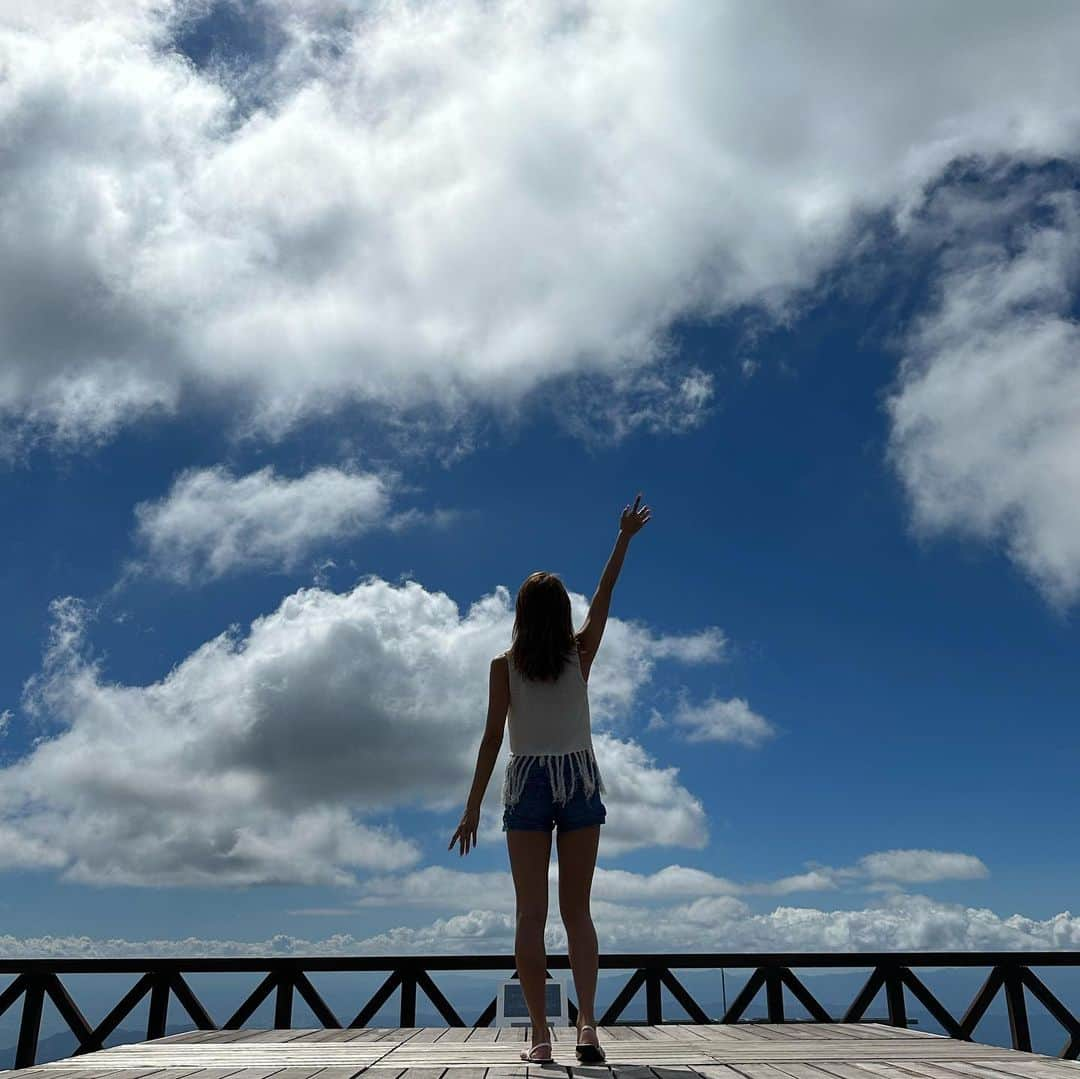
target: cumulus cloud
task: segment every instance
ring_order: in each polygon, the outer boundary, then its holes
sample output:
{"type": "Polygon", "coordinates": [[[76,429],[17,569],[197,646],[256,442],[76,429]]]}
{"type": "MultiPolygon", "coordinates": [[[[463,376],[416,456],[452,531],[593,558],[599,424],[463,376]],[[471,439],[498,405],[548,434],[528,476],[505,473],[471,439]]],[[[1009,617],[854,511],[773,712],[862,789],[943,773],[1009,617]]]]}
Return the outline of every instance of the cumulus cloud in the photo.
{"type": "MultiPolygon", "coordinates": [[[[675,900],[694,900],[722,896],[781,895],[852,888],[872,890],[880,881],[926,884],[945,880],[984,878],[989,873],[979,858],[964,853],[914,849],[873,852],[863,857],[854,865],[835,868],[817,865],[805,872],[765,881],[738,882],[697,868],[671,864],[649,874],[598,866],[594,872],[591,896],[599,904],[661,904],[675,900]]],[[[514,909],[514,891],[510,872],[471,872],[439,866],[426,866],[408,872],[371,877],[363,882],[355,908],[408,906],[446,908],[448,896],[452,895],[463,906],[492,907],[492,896],[505,897],[498,909],[514,909]]],[[[551,910],[557,905],[558,859],[550,864],[548,878],[551,910]]],[[[602,847],[607,845],[608,829],[605,825],[602,847]]]]}
{"type": "MultiPolygon", "coordinates": [[[[987,908],[940,902],[921,895],[899,895],[871,907],[853,909],[779,906],[768,912],[754,913],[743,901],[729,896],[709,897],[667,907],[659,917],[653,908],[594,903],[593,918],[605,952],[715,951],[758,951],[765,952],[938,950],[947,951],[1076,950],[1080,945],[1080,919],[1067,910],[1039,920],[1019,913],[1003,916],[987,908]]],[[[422,926],[398,925],[368,936],[339,931],[321,939],[308,939],[281,932],[265,940],[245,941],[200,938],[133,940],[47,935],[31,938],[0,936],[0,948],[10,958],[209,955],[255,957],[270,955],[503,954],[514,952],[515,912],[483,906],[458,915],[441,916],[422,926]]],[[[549,951],[566,951],[566,936],[559,918],[549,914],[544,943],[549,951]]]]}
{"type": "Polygon", "coordinates": [[[145,550],[145,560],[128,565],[127,572],[155,572],[183,583],[214,578],[242,568],[290,569],[318,546],[355,536],[379,527],[395,531],[427,519],[441,526],[451,515],[447,510],[428,515],[418,510],[393,513],[390,507],[395,478],[332,467],[317,468],[295,478],[278,476],[272,465],[237,478],[222,466],[187,470],[176,477],[169,492],[161,499],[136,505],[136,538],[145,550]]]}
{"type": "Polygon", "coordinates": [[[921,883],[945,879],[976,879],[988,876],[987,866],[979,859],[969,854],[928,850],[889,850],[868,855],[860,859],[859,866],[871,879],[895,881],[905,883],[921,883]]]}
{"type": "MultiPolygon", "coordinates": [[[[746,700],[741,698],[723,699],[712,697],[696,706],[681,698],[670,720],[679,728],[686,741],[691,743],[711,741],[733,743],[755,749],[777,734],[776,728],[765,718],[751,709],[746,700]]],[[[649,726],[655,728],[667,727],[670,723],[659,713],[654,713],[649,726]]]]}
{"type": "MultiPolygon", "coordinates": [[[[73,597],[54,602],[50,642],[42,669],[27,684],[23,707],[44,732],[23,757],[0,769],[0,868],[62,867],[62,879],[98,884],[223,886],[270,882],[338,885],[356,883],[355,871],[384,873],[416,866],[422,851],[391,824],[396,810],[418,808],[443,815],[448,840],[471,782],[487,704],[487,666],[511,636],[514,599],[503,585],[461,613],[453,599],[410,581],[397,587],[370,576],[346,593],[301,588],[242,634],[236,626],[200,646],[158,681],[146,686],[111,683],[89,650],[87,608],[73,597]]],[[[605,634],[604,659],[589,678],[594,740],[612,814],[605,854],[656,845],[704,846],[708,839],[705,808],[678,780],[678,768],[662,767],[620,729],[656,665],[650,650],[700,663],[710,654],[700,639],[721,640],[714,628],[672,639],[611,617],[605,634]]],[[[485,802],[484,827],[489,841],[501,836],[500,773],[508,758],[508,737],[485,802]]],[[[571,593],[574,618],[583,623],[589,599],[571,593]]]]}
{"type": "Polygon", "coordinates": [[[238,5],[260,45],[220,63],[181,55],[217,4],[102,1],[9,6],[0,35],[0,137],[6,150],[0,165],[0,404],[11,446],[38,436],[73,444],[101,441],[132,420],[231,397],[240,429],[274,434],[350,401],[372,402],[390,423],[407,408],[429,407],[451,424],[480,404],[512,419],[540,389],[570,387],[552,415],[576,430],[686,429],[703,421],[714,397],[713,371],[673,355],[671,329],[678,319],[724,315],[751,304],[786,319],[822,271],[847,251],[863,211],[896,210],[900,221],[950,160],[970,154],[1038,160],[1076,148],[1080,81],[1071,46],[1080,27],[1075,5],[915,7],[783,4],[767,6],[648,0],[351,4],[268,0],[238,5]],[[583,375],[610,389],[573,401],[583,375]]]}
{"type": "Polygon", "coordinates": [[[920,230],[955,236],[939,285],[937,306],[917,320],[887,406],[891,422],[889,457],[908,493],[915,531],[921,539],[948,532],[999,543],[1050,604],[1060,611],[1080,598],[1080,332],[1072,313],[1080,265],[1080,199],[1073,190],[1046,190],[1049,181],[1037,178],[1015,190],[944,191],[929,206],[920,230]]]}
{"type": "MultiPolygon", "coordinates": [[[[1018,914],[1002,917],[990,909],[940,902],[923,895],[894,895],[877,905],[855,909],[782,906],[756,914],[743,900],[730,896],[706,897],[658,909],[597,902],[593,904],[593,918],[606,952],[697,951],[833,951],[1074,949],[1080,941],[1080,919],[1065,911],[1041,920],[1018,914]]],[[[399,926],[365,939],[365,946],[412,951],[478,952],[513,950],[514,914],[485,907],[460,915],[441,917],[422,927],[399,926]]],[[[557,917],[549,917],[544,940],[549,951],[566,949],[566,931],[557,917]]]]}

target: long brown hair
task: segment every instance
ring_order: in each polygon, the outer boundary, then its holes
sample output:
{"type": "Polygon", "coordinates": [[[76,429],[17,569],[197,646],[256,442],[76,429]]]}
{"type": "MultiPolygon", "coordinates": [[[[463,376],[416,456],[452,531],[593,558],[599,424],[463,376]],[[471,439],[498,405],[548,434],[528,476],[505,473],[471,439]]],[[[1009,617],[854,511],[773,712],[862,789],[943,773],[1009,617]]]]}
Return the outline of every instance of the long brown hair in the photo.
{"type": "Polygon", "coordinates": [[[546,681],[555,681],[565,667],[568,655],[576,648],[577,638],[573,627],[570,600],[562,581],[556,574],[538,570],[525,579],[517,594],[512,648],[509,656],[523,678],[546,681]]]}

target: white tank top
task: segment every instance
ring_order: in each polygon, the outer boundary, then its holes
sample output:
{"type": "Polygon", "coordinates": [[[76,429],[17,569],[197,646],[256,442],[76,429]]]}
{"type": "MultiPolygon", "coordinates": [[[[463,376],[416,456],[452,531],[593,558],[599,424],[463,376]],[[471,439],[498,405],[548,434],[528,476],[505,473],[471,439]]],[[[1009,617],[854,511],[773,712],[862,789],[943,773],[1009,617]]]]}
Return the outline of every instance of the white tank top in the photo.
{"type": "Polygon", "coordinates": [[[579,774],[586,797],[598,790],[606,792],[594,758],[587,684],[581,672],[579,653],[574,647],[556,681],[526,680],[516,668],[509,650],[504,654],[509,667],[510,705],[508,716],[511,756],[507,766],[503,790],[503,803],[510,806],[518,800],[531,767],[536,761],[547,768],[554,801],[564,803],[573,794],[579,774]]]}

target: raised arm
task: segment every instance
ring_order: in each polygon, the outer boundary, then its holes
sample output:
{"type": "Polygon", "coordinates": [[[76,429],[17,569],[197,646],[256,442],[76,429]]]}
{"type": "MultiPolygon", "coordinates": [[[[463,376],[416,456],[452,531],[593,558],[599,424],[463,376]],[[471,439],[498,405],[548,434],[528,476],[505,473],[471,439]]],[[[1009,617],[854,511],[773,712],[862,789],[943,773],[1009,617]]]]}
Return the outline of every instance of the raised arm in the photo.
{"type": "Polygon", "coordinates": [[[597,589],[592,599],[586,620],[579,634],[580,648],[587,655],[590,666],[598,648],[606,625],[613,588],[620,572],[630,540],[650,518],[649,506],[639,507],[641,496],[639,491],[633,507],[626,506],[621,516],[619,534],[603,572],[597,589]]]}

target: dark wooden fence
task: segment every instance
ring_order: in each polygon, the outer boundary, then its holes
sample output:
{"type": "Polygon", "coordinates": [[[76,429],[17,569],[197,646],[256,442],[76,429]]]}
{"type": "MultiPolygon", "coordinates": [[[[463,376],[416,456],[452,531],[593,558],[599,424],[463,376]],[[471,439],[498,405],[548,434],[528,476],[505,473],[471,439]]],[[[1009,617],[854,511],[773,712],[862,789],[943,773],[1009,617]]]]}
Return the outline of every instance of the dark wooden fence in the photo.
{"type": "MultiPolygon", "coordinates": [[[[497,1012],[494,997],[472,1024],[467,1024],[431,979],[434,971],[507,970],[516,971],[513,955],[446,956],[133,959],[46,959],[0,960],[0,973],[17,975],[0,994],[0,1016],[21,998],[22,1008],[15,1068],[35,1064],[43,1003],[47,994],[80,1043],[74,1055],[95,1051],[148,993],[150,997],[146,1039],[164,1038],[170,996],[174,996],[199,1030],[240,1028],[271,993],[275,993],[274,1028],[291,1028],[294,993],[299,993],[324,1028],[365,1027],[395,991],[400,991],[399,1026],[415,1026],[416,994],[419,987],[450,1026],[490,1026],[497,1012]],[[91,1027],[60,979],[61,973],[132,973],[140,977],[96,1027],[91,1027]],[[262,972],[266,976],[219,1028],[183,976],[202,972],[262,972]],[[340,1022],[307,976],[316,971],[355,972],[389,972],[384,982],[346,1025],[340,1022]]],[[[644,985],[647,1024],[663,1024],[661,986],[665,986],[694,1023],[732,1023],[742,1020],[755,997],[764,989],[768,1022],[785,1022],[784,986],[816,1022],[865,1022],[868,1007],[884,987],[888,1023],[907,1027],[905,988],[951,1037],[968,1040],[997,993],[1004,992],[1014,1049],[1032,1051],[1025,988],[1060,1023],[1067,1038],[1059,1056],[1067,1060],[1080,1057],[1080,1022],[1031,969],[1035,966],[1080,966],[1080,952],[736,953],[601,954],[600,968],[633,971],[597,1023],[613,1025],[644,985]],[[672,972],[672,968],[751,969],[749,980],[720,1017],[708,1016],[672,972]],[[794,973],[794,968],[870,968],[865,984],[842,1015],[831,1016],[794,973]],[[914,967],[987,967],[987,977],[962,1016],[954,1018],[914,972],[914,967]]],[[[547,957],[550,969],[569,969],[569,960],[564,954],[547,957]]],[[[576,1006],[569,1002],[570,1021],[576,1021],[576,1006]]]]}

